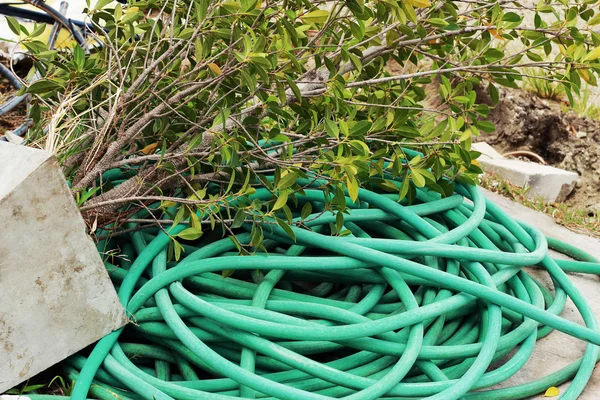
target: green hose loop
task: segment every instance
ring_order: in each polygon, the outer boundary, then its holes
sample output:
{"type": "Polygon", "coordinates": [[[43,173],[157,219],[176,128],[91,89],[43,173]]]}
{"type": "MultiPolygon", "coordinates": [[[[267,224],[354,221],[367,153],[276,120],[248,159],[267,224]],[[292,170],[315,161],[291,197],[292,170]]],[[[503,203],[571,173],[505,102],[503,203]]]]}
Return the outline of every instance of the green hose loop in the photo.
{"type": "MultiPolygon", "coordinates": [[[[210,238],[184,244],[185,253],[180,261],[168,260],[167,245],[184,226],[134,232],[129,237],[106,241],[103,246],[122,249],[130,261],[118,259],[105,264],[133,323],[101,340],[87,357],[78,354],[66,360],[67,375],[76,381],[72,399],[99,398],[165,399],[370,399],[516,399],[529,397],[572,379],[560,399],[576,399],[583,391],[599,358],[600,330],[590,307],[564,272],[600,273],[600,264],[594,257],[555,239],[547,238],[528,224],[514,220],[485,198],[477,188],[457,185],[457,193],[446,198],[419,188],[415,205],[401,205],[390,195],[360,188],[356,204],[347,197],[343,228],[348,234],[341,237],[331,230],[336,223],[335,215],[325,210],[325,195],[318,180],[299,180],[305,192],[295,194],[298,209],[291,204],[294,221],[301,222],[299,207],[309,201],[314,211],[301,226],[293,226],[294,240],[279,226],[268,221],[261,224],[269,253],[240,256],[230,238],[210,238]],[[490,389],[518,373],[536,349],[536,340],[558,330],[588,342],[583,358],[539,380],[512,387],[490,389]],[[582,327],[559,316],[570,297],[586,324],[582,327]],[[545,268],[556,287],[548,289],[526,272],[525,266],[545,268]],[[555,260],[549,256],[548,247],[573,257],[578,261],[555,260]],[[222,278],[223,270],[234,271],[233,276],[222,278]]],[[[235,231],[239,243],[250,244],[250,224],[235,231]]],[[[271,200],[271,192],[259,189],[252,197],[264,201],[271,200]]]]}

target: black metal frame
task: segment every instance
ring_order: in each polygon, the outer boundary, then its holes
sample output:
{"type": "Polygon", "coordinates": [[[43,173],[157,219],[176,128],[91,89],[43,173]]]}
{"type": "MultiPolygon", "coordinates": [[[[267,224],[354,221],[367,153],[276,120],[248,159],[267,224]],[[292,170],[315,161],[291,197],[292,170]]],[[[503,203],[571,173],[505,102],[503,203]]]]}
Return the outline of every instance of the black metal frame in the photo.
{"type": "MultiPolygon", "coordinates": [[[[23,2],[34,6],[42,11],[34,11],[13,6],[20,3],[8,3],[0,4],[0,15],[11,16],[42,23],[53,24],[53,27],[49,37],[48,44],[49,48],[54,48],[59,31],[61,27],[66,28],[83,48],[87,50],[87,45],[85,39],[80,30],[94,30],[93,25],[79,21],[68,19],[64,15],[69,4],[64,0],[61,4],[61,10],[58,11],[39,0],[23,0],[23,2]]],[[[21,95],[19,96],[13,96],[0,105],[0,116],[9,112],[25,100],[27,96],[21,95]]],[[[11,69],[7,68],[0,64],[0,74],[6,77],[13,86],[18,90],[22,87],[21,82],[11,69]]],[[[13,130],[13,133],[21,136],[25,134],[31,125],[31,120],[28,119],[20,126],[13,130]]],[[[0,140],[7,140],[1,136],[0,140]]]]}

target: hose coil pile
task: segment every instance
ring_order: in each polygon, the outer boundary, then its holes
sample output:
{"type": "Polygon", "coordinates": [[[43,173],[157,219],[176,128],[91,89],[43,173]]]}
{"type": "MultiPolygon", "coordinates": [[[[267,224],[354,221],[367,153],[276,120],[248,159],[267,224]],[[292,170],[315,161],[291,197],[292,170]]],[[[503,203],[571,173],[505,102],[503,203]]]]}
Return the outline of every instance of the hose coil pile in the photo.
{"type": "MultiPolygon", "coordinates": [[[[232,240],[208,235],[186,246],[185,256],[176,263],[167,260],[168,235],[164,230],[132,232],[127,240],[115,238],[112,244],[131,254],[132,264],[125,258],[107,268],[134,323],[102,339],[87,358],[79,354],[69,359],[67,371],[76,384],[72,398],[84,399],[91,387],[91,395],[100,398],[219,400],[242,398],[317,400],[337,398],[352,399],[515,399],[528,397],[573,378],[562,399],[576,399],[590,378],[599,353],[600,331],[590,307],[563,271],[600,273],[600,266],[594,258],[559,241],[545,238],[537,229],[512,219],[484,197],[477,188],[457,185],[458,194],[445,198],[419,188],[415,204],[408,206],[397,203],[391,195],[360,188],[357,204],[347,198],[350,210],[344,217],[345,236],[331,235],[336,216],[329,212],[321,213],[325,200],[319,182],[306,181],[304,194],[297,194],[296,219],[306,201],[316,211],[293,229],[295,241],[277,224],[263,224],[267,254],[240,256],[232,240]],[[514,387],[487,389],[515,375],[536,349],[536,340],[550,333],[554,328],[588,342],[582,359],[542,379],[514,387]],[[533,279],[522,267],[536,265],[548,271],[555,286],[552,291],[533,279]],[[559,316],[569,296],[587,324],[582,327],[559,316]],[[581,261],[557,261],[548,255],[548,245],[581,261]],[[222,278],[223,270],[234,271],[231,277],[222,278]]],[[[250,243],[249,226],[245,225],[236,232],[239,242],[250,243]]],[[[268,200],[272,194],[260,188],[253,197],[268,200]]],[[[173,235],[185,228],[181,225],[165,230],[173,235]]]]}

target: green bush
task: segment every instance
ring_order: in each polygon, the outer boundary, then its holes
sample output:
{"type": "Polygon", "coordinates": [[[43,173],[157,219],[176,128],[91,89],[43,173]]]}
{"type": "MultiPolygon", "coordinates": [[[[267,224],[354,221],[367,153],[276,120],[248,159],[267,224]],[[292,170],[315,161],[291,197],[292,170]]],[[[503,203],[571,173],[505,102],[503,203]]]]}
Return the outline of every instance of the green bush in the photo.
{"type": "Polygon", "coordinates": [[[584,81],[594,85],[600,66],[600,36],[589,27],[599,23],[598,0],[577,1],[564,6],[541,0],[536,9],[534,25],[528,27],[512,2],[473,2],[413,0],[344,1],[258,0],[130,1],[127,7],[102,0],[88,11],[98,28],[97,46],[88,52],[77,46],[67,53],[52,51],[31,35],[23,40],[43,77],[26,90],[34,96],[31,114],[37,124],[29,139],[56,152],[80,200],[87,221],[103,227],[134,211],[160,201],[163,208],[178,207],[172,214],[177,222],[188,219],[198,233],[204,229],[193,212],[197,211],[214,225],[224,221],[238,226],[243,220],[277,216],[284,223],[291,223],[291,213],[286,205],[301,188],[295,178],[317,176],[329,182],[324,189],[333,195],[329,210],[345,210],[344,191],[355,200],[359,186],[380,188],[412,201],[416,188],[425,186],[444,195],[451,193],[455,181],[475,184],[478,153],[471,150],[471,137],[495,130],[485,119],[490,106],[478,103],[477,90],[486,86],[493,101],[498,102],[498,86],[517,87],[525,68],[542,69],[558,79],[570,99],[584,81]],[[257,187],[267,187],[274,195],[269,202],[243,201],[257,187]],[[116,186],[101,176],[118,167],[127,172],[128,179],[116,186]],[[428,92],[439,98],[444,107],[432,110],[424,106],[428,92]],[[400,74],[385,72],[392,59],[401,68],[400,74]],[[543,60],[553,47],[561,51],[553,61],[543,60]],[[390,175],[404,179],[400,188],[389,183],[390,175]],[[510,42],[521,44],[512,54],[504,50],[510,42]],[[273,172],[276,180],[269,182],[264,175],[273,172]],[[231,206],[231,195],[242,200],[231,206]]]}

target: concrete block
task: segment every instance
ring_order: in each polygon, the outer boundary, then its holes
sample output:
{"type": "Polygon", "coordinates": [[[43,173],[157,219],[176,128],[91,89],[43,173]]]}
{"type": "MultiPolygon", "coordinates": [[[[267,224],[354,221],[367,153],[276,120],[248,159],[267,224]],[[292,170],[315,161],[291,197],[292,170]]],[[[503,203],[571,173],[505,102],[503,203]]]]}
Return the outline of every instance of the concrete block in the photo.
{"type": "Polygon", "coordinates": [[[574,188],[579,178],[577,173],[531,162],[527,162],[511,159],[503,159],[479,158],[484,172],[492,172],[509,181],[513,184],[522,187],[527,186],[531,189],[527,193],[530,198],[541,198],[548,203],[560,202],[565,200],[568,195],[574,188]]]}
{"type": "Polygon", "coordinates": [[[56,160],[50,153],[0,141],[0,393],[44,370],[126,324],[127,318],[94,244],[85,232],[85,225],[56,160]]]}
{"type": "Polygon", "coordinates": [[[481,153],[481,155],[479,158],[480,162],[483,159],[501,159],[504,157],[486,142],[477,142],[472,144],[471,149],[477,151],[481,153]]]}

